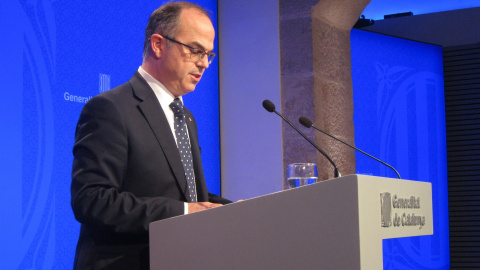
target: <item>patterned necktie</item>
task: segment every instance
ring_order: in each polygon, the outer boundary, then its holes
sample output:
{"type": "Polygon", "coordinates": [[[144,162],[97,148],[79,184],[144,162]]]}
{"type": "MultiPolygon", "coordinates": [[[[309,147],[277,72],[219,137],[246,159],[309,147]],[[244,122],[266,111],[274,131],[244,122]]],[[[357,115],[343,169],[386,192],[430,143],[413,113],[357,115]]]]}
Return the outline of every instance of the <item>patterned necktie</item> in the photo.
{"type": "Polygon", "coordinates": [[[183,105],[179,98],[175,98],[173,102],[170,105],[170,107],[174,113],[174,124],[175,134],[177,141],[177,145],[185,173],[187,181],[190,198],[190,202],[197,202],[195,182],[193,164],[190,143],[189,137],[188,136],[183,105]]]}

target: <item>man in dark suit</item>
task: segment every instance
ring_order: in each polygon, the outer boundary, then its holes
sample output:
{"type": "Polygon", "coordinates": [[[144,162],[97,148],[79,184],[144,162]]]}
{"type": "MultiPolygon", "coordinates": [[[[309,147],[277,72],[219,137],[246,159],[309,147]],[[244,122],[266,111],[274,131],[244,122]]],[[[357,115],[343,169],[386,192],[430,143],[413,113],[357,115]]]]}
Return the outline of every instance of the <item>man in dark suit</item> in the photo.
{"type": "Polygon", "coordinates": [[[182,108],[181,97],[194,90],[214,56],[213,50],[215,31],[206,11],[199,6],[186,2],[172,2],[161,7],[152,14],[146,28],[143,63],[128,82],[93,98],[85,105],[78,121],[73,151],[74,157],[72,173],[72,208],[76,218],[82,224],[75,259],[75,269],[149,269],[148,228],[149,222],[220,206],[231,202],[208,192],[203,173],[195,119],[189,110],[184,108],[184,114],[176,115],[182,108]],[[192,158],[184,158],[183,145],[187,145],[188,155],[192,158]],[[180,136],[180,127],[186,121],[186,126],[184,135],[180,136]],[[189,175],[189,166],[193,166],[193,174],[189,175]],[[181,106],[177,110],[173,103],[181,106]]]}

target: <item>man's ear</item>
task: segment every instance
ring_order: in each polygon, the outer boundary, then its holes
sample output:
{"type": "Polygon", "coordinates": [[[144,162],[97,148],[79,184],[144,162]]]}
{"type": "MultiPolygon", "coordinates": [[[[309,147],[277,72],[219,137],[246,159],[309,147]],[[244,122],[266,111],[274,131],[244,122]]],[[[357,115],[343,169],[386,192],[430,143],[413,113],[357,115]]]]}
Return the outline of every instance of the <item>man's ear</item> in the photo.
{"type": "Polygon", "coordinates": [[[153,55],[157,58],[161,58],[163,55],[163,53],[165,48],[165,44],[166,44],[165,40],[161,35],[157,34],[153,34],[150,39],[151,46],[153,55]]]}

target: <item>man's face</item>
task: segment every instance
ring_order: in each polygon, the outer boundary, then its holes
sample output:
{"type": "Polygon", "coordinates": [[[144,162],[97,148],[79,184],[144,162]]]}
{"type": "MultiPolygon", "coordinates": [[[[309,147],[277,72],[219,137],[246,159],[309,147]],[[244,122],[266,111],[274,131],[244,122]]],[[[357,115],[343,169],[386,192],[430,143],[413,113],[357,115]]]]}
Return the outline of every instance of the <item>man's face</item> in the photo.
{"type": "MultiPolygon", "coordinates": [[[[190,49],[180,44],[171,42],[171,46],[166,48],[162,61],[162,82],[173,95],[177,96],[181,96],[193,91],[200,80],[205,70],[209,65],[206,55],[202,60],[194,60],[190,49]]],[[[214,43],[215,31],[209,18],[202,13],[194,9],[186,9],[182,11],[179,20],[179,28],[176,36],[171,38],[190,46],[205,51],[212,51],[214,47],[214,43]]]]}

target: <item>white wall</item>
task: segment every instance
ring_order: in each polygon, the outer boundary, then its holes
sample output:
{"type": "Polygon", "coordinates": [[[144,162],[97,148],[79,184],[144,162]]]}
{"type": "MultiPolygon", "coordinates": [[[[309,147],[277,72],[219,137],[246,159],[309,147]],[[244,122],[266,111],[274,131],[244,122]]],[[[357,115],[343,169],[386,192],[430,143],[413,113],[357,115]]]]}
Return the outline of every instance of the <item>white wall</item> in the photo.
{"type": "Polygon", "coordinates": [[[462,9],[476,7],[480,7],[480,2],[473,0],[420,0],[422,1],[414,0],[404,0],[400,1],[382,0],[372,0],[362,14],[368,19],[381,20],[384,15],[407,12],[411,12],[415,15],[439,12],[451,10],[462,9]]]}
{"type": "Polygon", "coordinates": [[[245,199],[267,194],[281,190],[283,173],[282,162],[282,145],[281,120],[278,116],[267,112],[262,106],[263,99],[269,99],[277,105],[277,110],[280,110],[279,16],[278,0],[247,0],[243,1],[225,0],[218,3],[219,57],[220,99],[222,196],[232,200],[245,199]]]}

